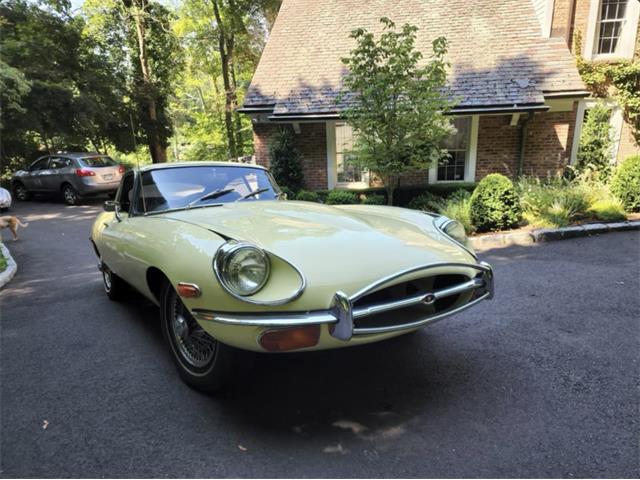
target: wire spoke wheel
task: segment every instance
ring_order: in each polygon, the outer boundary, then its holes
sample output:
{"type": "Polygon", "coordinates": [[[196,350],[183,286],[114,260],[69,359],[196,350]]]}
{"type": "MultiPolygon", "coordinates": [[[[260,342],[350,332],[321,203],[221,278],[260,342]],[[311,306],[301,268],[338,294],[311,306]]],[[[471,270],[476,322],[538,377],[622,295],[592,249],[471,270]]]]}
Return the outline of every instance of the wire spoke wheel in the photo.
{"type": "Polygon", "coordinates": [[[204,368],[211,362],[215,355],[218,345],[217,341],[202,329],[185,307],[177,295],[174,294],[172,300],[171,317],[169,320],[171,328],[172,339],[180,355],[186,363],[195,368],[204,368]]]}
{"type": "Polygon", "coordinates": [[[77,201],[77,195],[75,191],[72,187],[68,186],[66,186],[63,191],[63,193],[64,199],[67,204],[74,205],[77,201]]]}

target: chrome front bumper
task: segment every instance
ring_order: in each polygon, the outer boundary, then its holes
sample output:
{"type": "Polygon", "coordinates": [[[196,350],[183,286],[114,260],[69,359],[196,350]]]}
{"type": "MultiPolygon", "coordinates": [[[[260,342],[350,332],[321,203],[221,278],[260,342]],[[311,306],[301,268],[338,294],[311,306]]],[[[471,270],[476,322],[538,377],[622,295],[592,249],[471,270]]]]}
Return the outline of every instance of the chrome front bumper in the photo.
{"type": "Polygon", "coordinates": [[[418,328],[435,322],[464,310],[486,299],[491,299],[494,293],[493,271],[489,263],[481,262],[477,264],[443,263],[413,268],[385,278],[350,296],[338,291],[334,296],[333,306],[327,310],[303,312],[291,312],[256,314],[217,312],[201,309],[195,309],[191,312],[197,320],[230,325],[272,328],[299,327],[325,324],[334,326],[330,329],[332,337],[346,341],[357,335],[367,335],[393,332],[418,328]],[[390,283],[397,278],[414,273],[442,267],[456,267],[471,268],[479,271],[477,276],[465,282],[449,287],[389,302],[361,307],[352,306],[358,299],[390,283]],[[455,308],[407,323],[367,328],[355,327],[353,320],[371,315],[418,305],[429,305],[440,299],[478,290],[480,295],[468,302],[455,308]]]}

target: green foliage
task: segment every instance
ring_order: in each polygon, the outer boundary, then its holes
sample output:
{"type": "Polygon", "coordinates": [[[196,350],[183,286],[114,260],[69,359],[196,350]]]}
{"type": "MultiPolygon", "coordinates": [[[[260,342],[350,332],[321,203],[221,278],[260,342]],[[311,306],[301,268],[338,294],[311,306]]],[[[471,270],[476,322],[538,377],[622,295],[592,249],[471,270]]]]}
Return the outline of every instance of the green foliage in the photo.
{"type": "Polygon", "coordinates": [[[520,220],[521,210],[518,195],[510,179],[500,174],[490,174],[481,180],[471,197],[470,213],[473,224],[480,231],[488,231],[506,229],[516,226],[520,220]]]}
{"type": "Polygon", "coordinates": [[[578,153],[578,171],[582,171],[589,170],[593,172],[597,172],[606,179],[610,175],[612,149],[613,145],[612,128],[610,122],[611,110],[602,104],[599,104],[589,110],[581,132],[578,153]]]}
{"type": "Polygon", "coordinates": [[[386,204],[386,200],[384,196],[385,195],[367,195],[362,202],[363,204],[368,205],[384,205],[386,204]]]}
{"type": "MultiPolygon", "coordinates": [[[[625,119],[632,127],[636,142],[640,142],[640,94],[640,62],[636,60],[618,60],[613,62],[589,61],[578,55],[577,60],[578,69],[583,81],[593,96],[605,98],[613,97],[623,110],[625,119]]],[[[581,52],[581,37],[578,32],[575,37],[575,51],[581,52]]]]}
{"type": "Polygon", "coordinates": [[[357,196],[353,193],[348,191],[342,190],[333,190],[328,193],[325,202],[328,205],[358,204],[359,202],[357,196]]]}
{"type": "Polygon", "coordinates": [[[450,121],[445,115],[452,105],[444,92],[448,65],[445,59],[448,44],[442,36],[432,42],[432,57],[425,63],[422,53],[415,48],[417,27],[406,24],[397,32],[394,22],[382,17],[383,33],[377,38],[363,27],[352,31],[351,36],[357,44],[348,57],[341,59],[348,69],[339,101],[348,105],[343,115],[354,128],[356,138],[354,153],[358,163],[374,172],[382,178],[387,189],[388,203],[393,204],[393,195],[400,175],[404,172],[422,170],[438,162],[445,153],[442,147],[443,140],[451,133],[450,121]]]}
{"type": "Polygon", "coordinates": [[[556,178],[545,181],[535,178],[523,178],[518,181],[517,188],[521,201],[521,205],[523,212],[523,217],[528,224],[538,227],[562,227],[584,216],[589,205],[586,189],[576,188],[572,183],[561,178],[556,178]]]}
{"type": "Polygon", "coordinates": [[[476,230],[471,219],[471,194],[465,190],[458,190],[441,202],[437,210],[440,214],[452,219],[459,221],[464,227],[467,234],[472,234],[476,230]]]}
{"type": "Polygon", "coordinates": [[[302,201],[312,202],[316,202],[316,203],[320,202],[320,196],[315,192],[303,190],[302,190],[295,196],[295,200],[302,201]]]}
{"type": "Polygon", "coordinates": [[[425,192],[415,197],[408,203],[407,207],[411,209],[433,212],[438,211],[442,204],[442,197],[437,196],[432,193],[426,190],[425,192]]]}
{"type": "Polygon", "coordinates": [[[598,200],[590,206],[588,213],[592,215],[599,220],[609,222],[622,221],[626,220],[626,214],[625,209],[621,201],[616,198],[598,200]]]}
{"type": "Polygon", "coordinates": [[[632,212],[640,211],[640,155],[635,155],[627,158],[618,166],[613,175],[611,182],[611,190],[614,195],[620,199],[625,209],[632,212]]]}
{"type": "Polygon", "coordinates": [[[304,177],[302,169],[302,157],[300,153],[294,145],[294,135],[293,130],[289,127],[281,127],[273,136],[269,147],[270,167],[271,172],[279,185],[284,186],[296,192],[300,190],[304,187],[304,177]]]}
{"type": "MultiPolygon", "coordinates": [[[[7,267],[8,265],[7,260],[4,256],[2,251],[0,248],[0,273],[4,271],[7,267]]],[[[1,242],[0,244],[1,246],[1,242]]]]}

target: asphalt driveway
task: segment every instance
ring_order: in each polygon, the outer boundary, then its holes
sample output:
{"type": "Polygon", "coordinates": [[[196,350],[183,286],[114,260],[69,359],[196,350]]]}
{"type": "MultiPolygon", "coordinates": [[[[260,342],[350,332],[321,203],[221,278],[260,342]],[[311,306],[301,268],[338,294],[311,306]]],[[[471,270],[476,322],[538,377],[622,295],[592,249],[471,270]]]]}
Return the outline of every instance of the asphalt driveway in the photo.
{"type": "Polygon", "coordinates": [[[640,233],[618,233],[524,248],[508,248],[482,256],[496,267],[496,299],[414,334],[383,343],[339,351],[259,357],[255,368],[227,393],[208,398],[181,383],[163,343],[155,308],[141,300],[120,304],[107,300],[87,236],[99,204],[69,208],[57,202],[18,203],[12,212],[31,222],[19,242],[10,242],[8,232],[1,232],[20,268],[15,278],[0,294],[0,404],[0,474],[5,477],[130,477],[221,476],[244,477],[508,477],[639,477],[640,432],[640,233]]]}

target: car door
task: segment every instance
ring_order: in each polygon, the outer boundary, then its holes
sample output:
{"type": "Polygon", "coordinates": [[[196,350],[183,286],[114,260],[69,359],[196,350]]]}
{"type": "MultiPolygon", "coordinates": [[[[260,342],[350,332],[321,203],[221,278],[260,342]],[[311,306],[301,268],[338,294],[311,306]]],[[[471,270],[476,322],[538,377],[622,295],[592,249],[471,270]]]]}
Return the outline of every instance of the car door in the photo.
{"type": "Polygon", "coordinates": [[[71,164],[71,159],[63,157],[51,156],[48,168],[41,173],[40,179],[42,182],[42,186],[45,191],[56,192],[60,191],[64,178],[64,176],[67,172],[68,168],[71,164]]]}
{"type": "Polygon", "coordinates": [[[42,157],[37,160],[29,167],[28,172],[21,180],[25,186],[29,191],[42,191],[42,185],[40,173],[48,168],[49,161],[49,157],[48,156],[42,157]]]}

